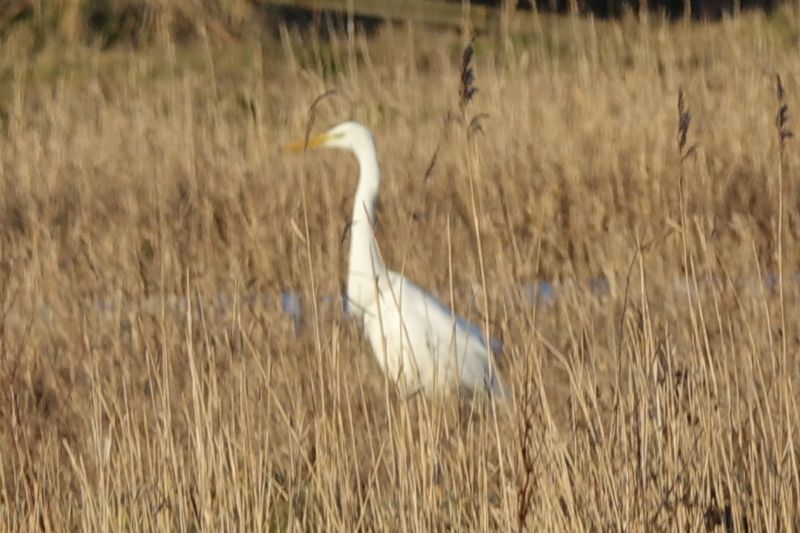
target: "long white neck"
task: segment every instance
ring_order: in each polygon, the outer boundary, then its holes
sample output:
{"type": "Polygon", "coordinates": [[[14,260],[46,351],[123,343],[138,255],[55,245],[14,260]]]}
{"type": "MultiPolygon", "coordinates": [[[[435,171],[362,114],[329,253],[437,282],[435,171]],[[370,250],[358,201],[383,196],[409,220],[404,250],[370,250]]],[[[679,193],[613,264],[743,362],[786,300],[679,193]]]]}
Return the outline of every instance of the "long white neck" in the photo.
{"type": "Polygon", "coordinates": [[[360,177],[355,196],[350,230],[351,234],[348,281],[347,283],[348,311],[357,316],[361,316],[369,305],[375,301],[376,278],[384,276],[385,272],[373,231],[380,178],[380,173],[377,156],[374,145],[355,150],[359,165],[360,177]]]}

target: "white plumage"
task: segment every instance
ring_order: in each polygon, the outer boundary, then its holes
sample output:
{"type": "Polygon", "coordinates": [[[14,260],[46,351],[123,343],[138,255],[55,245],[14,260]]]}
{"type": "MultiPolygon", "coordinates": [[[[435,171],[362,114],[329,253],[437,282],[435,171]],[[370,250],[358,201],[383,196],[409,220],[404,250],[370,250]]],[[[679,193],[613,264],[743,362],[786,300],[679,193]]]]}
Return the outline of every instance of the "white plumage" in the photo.
{"type": "Polygon", "coordinates": [[[347,293],[349,312],[362,320],[365,332],[381,367],[393,381],[406,386],[409,393],[422,389],[429,397],[437,392],[446,392],[458,385],[477,392],[484,391],[499,399],[508,398],[508,391],[495,371],[491,354],[478,328],[456,315],[448,308],[408,279],[386,268],[382,262],[373,231],[380,179],[380,169],[373,135],[367,127],[355,122],[343,122],[325,133],[311,138],[306,142],[290,143],[287,148],[297,150],[316,147],[329,147],[351,151],[358,160],[360,175],[353,207],[347,293]]]}

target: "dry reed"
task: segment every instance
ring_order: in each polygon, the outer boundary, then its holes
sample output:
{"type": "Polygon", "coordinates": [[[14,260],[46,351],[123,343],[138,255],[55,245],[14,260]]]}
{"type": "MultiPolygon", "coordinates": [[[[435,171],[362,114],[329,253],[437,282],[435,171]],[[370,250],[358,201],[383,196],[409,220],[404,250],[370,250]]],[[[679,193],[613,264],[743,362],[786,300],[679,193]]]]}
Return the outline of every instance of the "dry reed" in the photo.
{"type": "Polygon", "coordinates": [[[478,37],[472,58],[482,89],[469,104],[490,114],[479,135],[442,135],[441,118],[451,109],[462,74],[460,36],[413,26],[385,26],[369,36],[353,28],[346,39],[283,27],[279,41],[236,40],[219,49],[212,38],[187,47],[170,41],[157,50],[37,44],[24,27],[5,35],[0,51],[0,229],[0,519],[5,530],[715,530],[790,530],[800,522],[797,435],[800,218],[794,184],[797,155],[782,119],[776,145],[772,72],[784,72],[779,109],[794,108],[800,63],[795,52],[796,14],[786,10],[770,17],[752,14],[710,25],[538,18],[529,36],[478,37]],[[343,317],[339,298],[346,265],[340,237],[350,212],[356,167],[344,157],[284,158],[277,146],[304,133],[308,104],[329,87],[338,92],[315,110],[318,127],[353,118],[371,125],[377,136],[384,174],[378,239],[385,259],[505,342],[499,370],[516,391],[511,417],[399,397],[385,381],[358,327],[343,317]],[[676,160],[674,99],[680,87],[692,98],[692,132],[682,104],[676,160]],[[296,292],[305,311],[294,319],[282,310],[281,293],[296,292]],[[432,149],[437,146],[435,174],[430,175],[432,149]]]}

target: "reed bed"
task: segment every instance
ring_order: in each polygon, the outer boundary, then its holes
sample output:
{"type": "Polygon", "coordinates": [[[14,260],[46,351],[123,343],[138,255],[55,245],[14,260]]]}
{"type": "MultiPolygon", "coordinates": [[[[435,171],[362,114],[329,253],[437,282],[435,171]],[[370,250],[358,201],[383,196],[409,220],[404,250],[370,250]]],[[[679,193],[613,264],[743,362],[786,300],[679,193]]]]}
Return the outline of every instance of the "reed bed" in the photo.
{"type": "Polygon", "coordinates": [[[0,517],[4,530],[343,530],[591,530],[790,530],[800,525],[800,482],[797,462],[800,290],[798,148],[790,133],[800,91],[797,14],[788,8],[773,15],[750,14],[713,24],[666,23],[654,17],[612,22],[539,16],[529,32],[477,36],[472,61],[475,92],[464,102],[463,33],[389,24],[367,33],[357,26],[303,30],[282,27],[273,35],[178,43],[166,32],[144,47],[37,41],[24,27],[5,33],[0,51],[0,517]],[[498,411],[457,398],[439,402],[400,397],[380,372],[361,331],[336,304],[346,276],[346,225],[356,178],[355,162],[338,153],[284,154],[278,146],[305,133],[312,101],[333,89],[314,109],[312,131],[352,118],[375,130],[384,175],[377,237],[386,261],[504,342],[500,371],[514,391],[514,402],[498,411]],[[283,312],[281,294],[298,294],[304,310],[299,321],[283,312]],[[556,291],[536,304],[522,289],[544,280],[556,291]]]}

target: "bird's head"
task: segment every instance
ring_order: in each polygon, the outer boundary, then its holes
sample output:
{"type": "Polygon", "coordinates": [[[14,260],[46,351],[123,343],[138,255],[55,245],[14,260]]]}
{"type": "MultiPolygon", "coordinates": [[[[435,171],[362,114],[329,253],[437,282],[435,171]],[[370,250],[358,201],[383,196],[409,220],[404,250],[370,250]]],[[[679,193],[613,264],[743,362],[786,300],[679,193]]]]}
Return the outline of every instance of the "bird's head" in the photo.
{"type": "Polygon", "coordinates": [[[313,148],[322,147],[335,148],[353,151],[357,154],[364,150],[374,150],[374,140],[371,131],[366,127],[356,122],[343,122],[324,133],[310,137],[306,140],[302,140],[286,144],[284,148],[288,150],[297,151],[313,148]]]}

